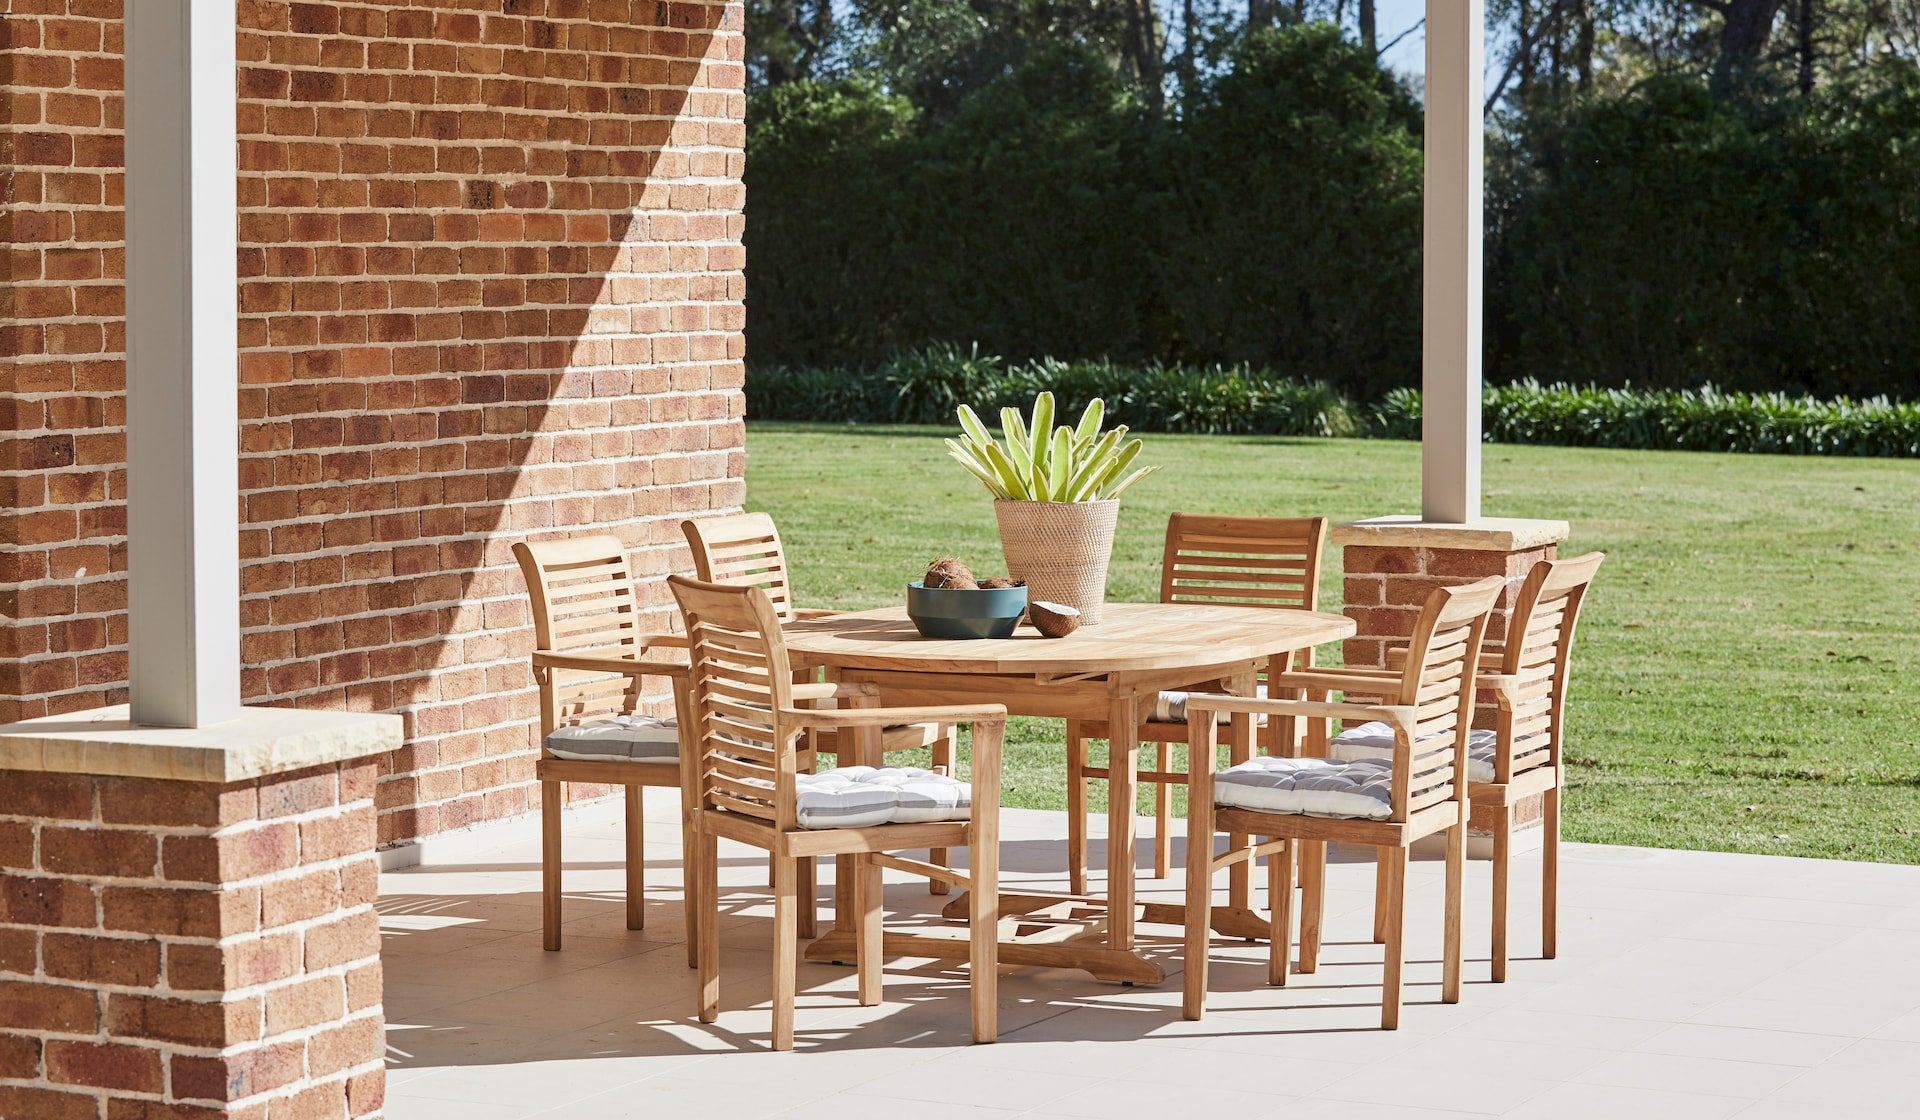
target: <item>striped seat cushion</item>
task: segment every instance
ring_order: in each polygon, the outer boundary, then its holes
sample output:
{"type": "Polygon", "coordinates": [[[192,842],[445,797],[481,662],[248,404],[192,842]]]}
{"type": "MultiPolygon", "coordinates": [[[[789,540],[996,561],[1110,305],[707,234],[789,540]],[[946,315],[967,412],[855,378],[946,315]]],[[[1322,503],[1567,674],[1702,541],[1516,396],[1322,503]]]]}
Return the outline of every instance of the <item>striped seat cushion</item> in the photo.
{"type": "Polygon", "coordinates": [[[1383,820],[1391,816],[1391,767],[1375,759],[1353,761],[1317,758],[1287,758],[1260,756],[1215,775],[1215,804],[1264,812],[1332,818],[1383,820]]]}
{"type": "Polygon", "coordinates": [[[797,777],[797,824],[806,829],[853,828],[969,819],[971,806],[970,784],[928,770],[911,768],[881,768],[850,766],[797,777]]]}
{"type": "MultiPolygon", "coordinates": [[[[1395,741],[1392,726],[1384,721],[1372,721],[1344,731],[1330,742],[1336,757],[1349,760],[1370,759],[1390,762],[1395,741]]],[[[1497,732],[1485,729],[1472,729],[1468,736],[1469,770],[1468,781],[1484,783],[1495,781],[1494,759],[1497,746],[1497,732]]]]}
{"type": "Polygon", "coordinates": [[[543,744],[548,751],[559,758],[584,761],[625,761],[675,763],[679,760],[679,733],[675,719],[623,715],[559,728],[544,737],[543,744]]]}
{"type": "MultiPolygon", "coordinates": [[[[1189,697],[1192,693],[1184,691],[1163,691],[1158,694],[1153,710],[1147,722],[1162,723],[1187,723],[1186,706],[1189,697]]],[[[1231,713],[1221,712],[1216,715],[1216,724],[1225,725],[1230,722],[1231,713]]],[[[1266,686],[1263,682],[1257,687],[1257,697],[1265,700],[1267,693],[1266,686]]],[[[1256,716],[1257,724],[1264,726],[1268,718],[1264,713],[1256,716]]]]}

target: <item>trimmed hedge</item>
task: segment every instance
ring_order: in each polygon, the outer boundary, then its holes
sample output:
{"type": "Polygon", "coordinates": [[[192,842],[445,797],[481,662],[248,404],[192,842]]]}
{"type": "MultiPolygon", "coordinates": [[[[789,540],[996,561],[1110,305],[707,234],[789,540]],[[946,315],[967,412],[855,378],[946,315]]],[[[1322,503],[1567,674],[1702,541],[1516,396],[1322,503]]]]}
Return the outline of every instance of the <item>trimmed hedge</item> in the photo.
{"type": "MultiPolygon", "coordinates": [[[[748,416],[757,419],[851,423],[951,424],[961,402],[994,416],[1002,406],[1026,407],[1043,388],[1054,392],[1063,412],[1077,412],[1095,395],[1106,399],[1110,420],[1147,432],[1418,439],[1422,406],[1418,390],[1396,389],[1365,410],[1322,382],[1295,380],[1262,368],[1048,360],[1014,362],[953,347],[932,347],[906,352],[865,367],[785,366],[753,367],[747,376],[748,416]]],[[[1530,380],[1485,389],[1483,423],[1488,442],[1612,448],[1920,458],[1920,403],[1895,403],[1886,398],[1822,400],[1784,395],[1693,390],[1644,391],[1540,384],[1530,380]]]]}

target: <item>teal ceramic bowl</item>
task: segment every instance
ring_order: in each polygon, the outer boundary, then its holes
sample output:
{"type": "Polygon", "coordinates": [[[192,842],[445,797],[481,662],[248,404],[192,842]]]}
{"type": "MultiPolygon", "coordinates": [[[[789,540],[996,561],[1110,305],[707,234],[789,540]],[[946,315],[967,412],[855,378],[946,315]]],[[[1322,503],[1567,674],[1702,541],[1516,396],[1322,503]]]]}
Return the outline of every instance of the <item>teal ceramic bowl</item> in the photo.
{"type": "Polygon", "coordinates": [[[976,589],[925,588],[920,582],[907,583],[906,598],[907,613],[923,637],[946,639],[972,639],[1003,638],[1011,636],[1028,603],[1027,587],[976,589]]]}

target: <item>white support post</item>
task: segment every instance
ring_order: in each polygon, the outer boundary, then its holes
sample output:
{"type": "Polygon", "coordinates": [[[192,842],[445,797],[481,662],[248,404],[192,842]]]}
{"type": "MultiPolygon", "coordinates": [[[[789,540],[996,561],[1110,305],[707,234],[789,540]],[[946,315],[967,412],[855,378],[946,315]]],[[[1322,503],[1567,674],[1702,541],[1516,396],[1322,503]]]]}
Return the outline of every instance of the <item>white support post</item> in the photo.
{"type": "Polygon", "coordinates": [[[239,718],[237,299],[236,13],[234,4],[185,0],[129,0],[125,14],[128,479],[130,707],[137,726],[195,727],[239,718]]]}
{"type": "Polygon", "coordinates": [[[1423,261],[1423,338],[1422,519],[1434,523],[1467,523],[1480,516],[1482,407],[1482,305],[1484,0],[1426,0],[1425,161],[1423,261]]]}

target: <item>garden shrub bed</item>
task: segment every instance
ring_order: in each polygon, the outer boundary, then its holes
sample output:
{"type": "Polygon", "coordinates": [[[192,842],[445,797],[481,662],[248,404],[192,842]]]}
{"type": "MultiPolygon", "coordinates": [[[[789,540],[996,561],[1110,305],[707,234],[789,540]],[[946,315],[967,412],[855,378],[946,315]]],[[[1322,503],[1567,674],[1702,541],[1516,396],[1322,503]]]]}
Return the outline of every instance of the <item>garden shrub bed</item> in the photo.
{"type": "MultiPolygon", "coordinates": [[[[1253,366],[1196,366],[1043,359],[1013,363],[973,350],[938,346],[911,350],[867,366],[772,365],[751,367],[746,382],[749,415],[757,419],[851,423],[950,424],[961,403],[994,414],[1004,406],[1024,407],[1041,390],[1052,390],[1064,411],[1077,412],[1093,397],[1104,398],[1111,421],[1154,432],[1417,439],[1420,433],[1420,393],[1411,389],[1395,389],[1368,407],[1321,382],[1293,379],[1253,366]]],[[[1719,391],[1713,388],[1647,391],[1519,382],[1486,388],[1483,429],[1489,442],[1610,448],[1920,458],[1920,404],[1719,391]]]]}

